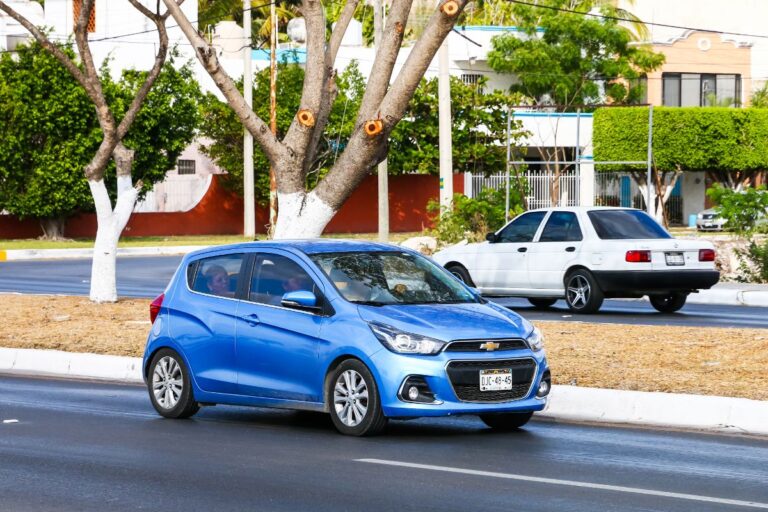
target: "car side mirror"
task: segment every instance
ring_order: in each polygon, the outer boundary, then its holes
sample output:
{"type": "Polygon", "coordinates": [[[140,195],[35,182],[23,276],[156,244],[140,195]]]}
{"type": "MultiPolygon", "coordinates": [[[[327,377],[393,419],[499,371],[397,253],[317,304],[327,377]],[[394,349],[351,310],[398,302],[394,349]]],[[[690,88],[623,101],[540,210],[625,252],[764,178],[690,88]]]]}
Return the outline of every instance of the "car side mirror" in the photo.
{"type": "Polygon", "coordinates": [[[282,297],[281,301],[281,305],[287,308],[309,310],[316,311],[322,309],[317,306],[317,298],[314,293],[304,290],[298,290],[285,293],[282,297]]]}
{"type": "Polygon", "coordinates": [[[499,236],[495,233],[493,232],[489,232],[491,233],[487,233],[486,238],[487,241],[491,243],[495,243],[499,240],[499,236]]]}

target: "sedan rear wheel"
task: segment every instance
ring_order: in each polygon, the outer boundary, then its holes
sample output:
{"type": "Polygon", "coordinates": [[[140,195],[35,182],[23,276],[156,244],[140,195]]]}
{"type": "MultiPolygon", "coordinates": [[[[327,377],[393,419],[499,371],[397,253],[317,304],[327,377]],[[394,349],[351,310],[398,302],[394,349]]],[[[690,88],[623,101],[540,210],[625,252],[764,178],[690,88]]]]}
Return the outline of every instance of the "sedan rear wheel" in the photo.
{"type": "Polygon", "coordinates": [[[653,307],[658,311],[664,313],[672,313],[681,309],[687,301],[687,293],[671,293],[666,295],[658,295],[648,296],[653,307]]]}
{"type": "Polygon", "coordinates": [[[335,426],[343,435],[366,436],[378,434],[386,425],[387,419],[382,412],[377,386],[371,373],[361,361],[354,359],[344,360],[334,371],[329,380],[330,389],[328,395],[331,400],[330,409],[331,418],[335,426]]]}
{"type": "Polygon", "coordinates": [[[604,295],[591,273],[585,269],[578,269],[568,275],[565,280],[566,288],[566,301],[570,310],[576,313],[596,313],[600,308],[604,299],[604,295]]]}
{"type": "Polygon", "coordinates": [[[158,413],[167,418],[186,418],[195,414],[199,409],[199,405],[195,399],[192,390],[188,370],[179,354],[170,349],[162,349],[155,354],[150,365],[148,383],[149,393],[152,404],[158,413]]]}

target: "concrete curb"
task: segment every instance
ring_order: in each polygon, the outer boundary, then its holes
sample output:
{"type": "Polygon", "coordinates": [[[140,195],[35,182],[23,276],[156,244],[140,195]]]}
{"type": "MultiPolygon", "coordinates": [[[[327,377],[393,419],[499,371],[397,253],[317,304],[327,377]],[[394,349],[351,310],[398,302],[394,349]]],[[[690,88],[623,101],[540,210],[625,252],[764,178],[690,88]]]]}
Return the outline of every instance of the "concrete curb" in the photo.
{"type": "Polygon", "coordinates": [[[688,296],[687,303],[704,304],[737,305],[763,307],[768,307],[768,288],[764,290],[749,288],[740,289],[736,288],[720,288],[716,287],[708,290],[703,290],[698,293],[693,293],[688,296]]]}
{"type": "MultiPolygon", "coordinates": [[[[0,261],[38,260],[53,259],[88,259],[92,257],[93,252],[93,248],[83,248],[81,249],[40,249],[18,250],[0,250],[0,261]]],[[[120,248],[116,251],[118,256],[165,256],[186,254],[195,250],[204,249],[209,246],[161,246],[157,247],[138,247],[120,248]]]]}
{"type": "MultiPolygon", "coordinates": [[[[540,415],[557,420],[642,425],[761,435],[768,435],[768,402],[737,398],[614,390],[568,386],[553,386],[547,407],[540,415]]],[[[85,378],[136,383],[143,383],[141,358],[30,349],[0,348],[0,373],[30,374],[77,378],[85,378]]]]}

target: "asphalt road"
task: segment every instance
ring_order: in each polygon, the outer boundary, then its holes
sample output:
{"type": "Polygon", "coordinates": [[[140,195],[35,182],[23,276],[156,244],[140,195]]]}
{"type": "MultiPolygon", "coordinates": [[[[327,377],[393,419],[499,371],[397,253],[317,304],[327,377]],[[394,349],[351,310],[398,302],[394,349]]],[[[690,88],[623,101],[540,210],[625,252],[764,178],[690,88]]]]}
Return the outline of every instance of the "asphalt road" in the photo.
{"type": "Polygon", "coordinates": [[[494,433],[474,417],[449,418],[392,422],[383,436],[363,439],[343,437],[335,432],[326,415],[222,406],[202,409],[192,420],[165,420],[154,414],[143,387],[124,385],[0,376],[0,511],[243,510],[330,511],[353,510],[465,510],[586,511],[695,511],[756,510],[768,508],[768,439],[563,424],[534,420],[523,430],[513,433],[494,433]]]}
{"type": "MultiPolygon", "coordinates": [[[[679,313],[669,315],[659,314],[644,300],[607,300],[598,315],[571,315],[563,300],[556,303],[554,307],[544,311],[535,309],[524,299],[493,299],[512,308],[527,318],[537,320],[582,321],[590,322],[721,327],[741,327],[768,328],[768,309],[756,307],[687,304],[679,313]]],[[[89,290],[90,260],[57,260],[53,261],[16,261],[0,263],[0,291],[28,293],[47,293],[87,295],[89,290]]],[[[162,292],[180,261],[180,257],[128,257],[117,259],[118,295],[125,297],[155,297],[162,292]]]]}

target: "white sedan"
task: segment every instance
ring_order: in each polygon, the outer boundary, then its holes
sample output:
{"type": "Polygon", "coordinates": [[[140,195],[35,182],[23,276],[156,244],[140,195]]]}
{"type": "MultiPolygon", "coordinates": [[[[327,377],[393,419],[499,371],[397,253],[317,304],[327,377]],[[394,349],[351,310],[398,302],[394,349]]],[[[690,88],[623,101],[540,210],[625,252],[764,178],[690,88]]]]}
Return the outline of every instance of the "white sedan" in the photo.
{"type": "Polygon", "coordinates": [[[709,241],[677,240],[646,213],[636,209],[601,207],[565,207],[534,210],[521,214],[495,233],[488,233],[487,242],[452,246],[435,254],[433,258],[461,280],[488,296],[511,296],[526,297],[535,307],[549,307],[558,299],[565,299],[570,309],[578,313],[592,313],[598,311],[605,298],[635,298],[648,295],[651,303],[658,311],[670,313],[679,310],[685,303],[689,293],[709,288],[719,281],[719,273],[715,267],[715,249],[709,241]]]}

